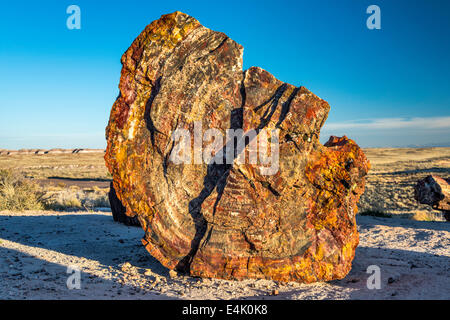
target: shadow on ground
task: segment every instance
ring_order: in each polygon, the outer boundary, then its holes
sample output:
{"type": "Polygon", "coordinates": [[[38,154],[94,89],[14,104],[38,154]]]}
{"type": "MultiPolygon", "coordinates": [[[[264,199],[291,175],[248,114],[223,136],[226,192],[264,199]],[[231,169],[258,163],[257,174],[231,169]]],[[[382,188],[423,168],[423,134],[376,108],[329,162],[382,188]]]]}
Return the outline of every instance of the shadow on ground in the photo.
{"type": "Polygon", "coordinates": [[[96,186],[102,188],[106,188],[110,185],[111,179],[105,179],[97,178],[93,179],[89,178],[73,178],[67,177],[53,176],[45,179],[36,179],[37,182],[42,185],[55,185],[62,184],[66,186],[77,186],[81,188],[87,188],[96,186]]]}
{"type": "Polygon", "coordinates": [[[412,228],[417,229],[426,229],[432,231],[445,231],[450,232],[450,223],[445,221],[419,221],[413,220],[406,218],[399,218],[394,216],[389,218],[383,217],[367,216],[357,215],[356,218],[358,226],[361,228],[367,229],[374,225],[382,225],[392,227],[412,228]]]}
{"type": "MultiPolygon", "coordinates": [[[[307,285],[280,285],[280,293],[276,296],[267,296],[267,289],[255,290],[248,297],[240,295],[239,299],[434,299],[450,299],[450,260],[448,256],[433,254],[432,248],[428,251],[422,246],[401,248],[398,242],[387,240],[385,235],[380,234],[380,242],[365,243],[362,241],[357,249],[351,272],[344,279],[307,285]],[[380,267],[381,288],[370,290],[366,285],[371,274],[366,271],[371,264],[380,267]]],[[[40,248],[97,261],[102,265],[117,268],[124,262],[128,262],[137,267],[148,268],[160,276],[167,277],[169,272],[143,248],[140,240],[144,233],[141,228],[129,227],[114,222],[110,215],[87,214],[75,214],[23,216],[0,216],[0,238],[31,247],[40,248]]],[[[88,297],[98,299],[115,297],[121,299],[164,299],[169,297],[151,292],[129,294],[137,289],[120,285],[116,281],[83,274],[90,291],[75,291],[66,289],[67,266],[53,263],[50,258],[46,261],[12,249],[0,248],[0,277],[2,284],[8,283],[0,288],[0,298],[41,298],[82,299],[88,297]]],[[[364,217],[358,216],[357,220],[363,239],[369,235],[373,236],[377,225],[385,225],[391,227],[412,228],[407,235],[411,241],[406,243],[421,242],[431,234],[444,231],[450,231],[450,224],[443,222],[424,222],[390,218],[364,217]]],[[[204,290],[212,290],[221,283],[214,282],[204,290]]],[[[391,239],[401,239],[391,232],[391,239]]],[[[445,246],[443,241],[434,245],[445,246]]]]}
{"type": "Polygon", "coordinates": [[[82,271],[80,275],[80,289],[69,289],[67,285],[68,279],[73,273],[68,273],[67,266],[62,265],[39,259],[25,253],[12,249],[0,248],[0,264],[8,268],[6,271],[3,267],[0,273],[2,285],[0,288],[0,300],[11,299],[17,300],[22,299],[37,299],[41,300],[52,299],[94,299],[98,300],[107,299],[175,299],[157,292],[151,292],[127,285],[123,285],[115,281],[96,276],[82,271]]]}
{"type": "Polygon", "coordinates": [[[65,215],[7,216],[0,216],[0,238],[5,239],[25,245],[47,249],[96,261],[103,265],[116,267],[124,262],[128,262],[137,267],[148,268],[162,276],[168,276],[168,270],[164,267],[146,251],[140,241],[145,232],[140,228],[130,227],[114,222],[111,216],[98,214],[63,214],[65,215]]]}
{"type": "Polygon", "coordinates": [[[406,170],[402,170],[398,171],[388,172],[373,173],[373,175],[387,176],[392,175],[403,175],[403,174],[407,175],[411,174],[428,173],[450,173],[450,168],[442,167],[434,167],[430,168],[418,169],[406,170]]]}
{"type": "Polygon", "coordinates": [[[352,289],[349,298],[354,299],[450,299],[450,279],[448,276],[450,266],[448,257],[421,252],[416,252],[407,250],[365,247],[361,246],[357,248],[355,258],[352,265],[352,269],[345,279],[333,281],[330,284],[352,289]],[[375,273],[367,268],[370,266],[376,266],[380,268],[381,289],[368,289],[368,282],[373,284],[373,278],[369,278],[375,273]]]}

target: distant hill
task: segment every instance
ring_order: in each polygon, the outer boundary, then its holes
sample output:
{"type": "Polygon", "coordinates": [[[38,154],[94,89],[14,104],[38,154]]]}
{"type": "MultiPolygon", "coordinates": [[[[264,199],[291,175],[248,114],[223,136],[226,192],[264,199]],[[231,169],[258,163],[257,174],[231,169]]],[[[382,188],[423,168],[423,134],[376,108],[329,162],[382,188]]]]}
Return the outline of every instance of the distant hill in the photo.
{"type": "Polygon", "coordinates": [[[103,149],[84,149],[80,148],[76,149],[69,149],[56,148],[52,149],[24,149],[14,150],[0,149],[0,155],[6,155],[29,154],[68,154],[89,153],[103,153],[106,151],[103,149]]]}
{"type": "Polygon", "coordinates": [[[403,147],[410,148],[418,148],[435,147],[450,147],[450,142],[446,142],[444,143],[432,143],[419,145],[415,144],[411,144],[404,146],[396,146],[393,148],[399,148],[403,147]]]}

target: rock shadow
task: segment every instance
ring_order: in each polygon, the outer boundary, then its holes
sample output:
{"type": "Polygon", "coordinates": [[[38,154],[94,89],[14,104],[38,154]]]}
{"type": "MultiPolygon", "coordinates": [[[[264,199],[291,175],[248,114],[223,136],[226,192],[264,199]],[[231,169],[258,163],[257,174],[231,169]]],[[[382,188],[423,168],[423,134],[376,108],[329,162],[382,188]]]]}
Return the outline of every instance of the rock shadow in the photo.
{"type": "Polygon", "coordinates": [[[43,214],[34,216],[0,216],[0,238],[5,239],[25,245],[51,250],[65,254],[85,258],[96,261],[103,265],[116,267],[125,262],[130,262],[133,266],[152,269],[152,271],[162,276],[168,276],[168,270],[164,267],[154,258],[148,254],[141,242],[144,231],[140,228],[129,226],[114,222],[110,215],[90,214],[75,214],[49,215],[43,214]]]}
{"type": "Polygon", "coordinates": [[[118,299],[178,299],[175,297],[170,297],[155,291],[145,290],[141,290],[131,285],[123,285],[110,279],[97,276],[81,269],[80,278],[80,289],[68,289],[67,284],[68,277],[74,273],[72,272],[68,273],[67,266],[41,259],[35,257],[26,253],[12,249],[0,247],[0,261],[3,265],[8,266],[8,270],[2,272],[1,276],[2,280],[2,288],[0,288],[0,300],[12,299],[16,300],[23,299],[53,300],[58,299],[68,299],[72,300],[87,299],[91,300],[118,299]]]}

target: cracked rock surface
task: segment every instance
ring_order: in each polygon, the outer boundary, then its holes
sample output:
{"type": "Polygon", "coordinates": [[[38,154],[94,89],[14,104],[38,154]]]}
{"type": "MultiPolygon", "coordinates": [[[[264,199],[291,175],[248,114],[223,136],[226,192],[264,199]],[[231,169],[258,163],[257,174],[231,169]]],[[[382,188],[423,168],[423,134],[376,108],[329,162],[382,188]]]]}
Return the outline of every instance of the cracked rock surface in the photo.
{"type": "MultiPolygon", "coordinates": [[[[120,93],[112,108],[106,134],[108,143],[105,158],[107,166],[113,177],[114,188],[129,217],[136,216],[145,232],[142,242],[147,250],[166,267],[195,276],[231,279],[255,278],[282,281],[313,282],[344,278],[350,270],[358,240],[358,233],[355,219],[357,201],[364,190],[364,178],[370,166],[362,150],[348,137],[333,137],[323,146],[319,141],[320,129],[328,116],[329,104],[303,87],[296,87],[278,80],[268,72],[257,67],[242,71],[243,48],[224,34],[206,29],[195,19],[183,13],[177,12],[164,16],[148,25],[122,57],[122,69],[119,87],[120,93]],[[203,130],[214,128],[225,137],[228,129],[257,130],[279,130],[279,170],[273,175],[262,174],[260,165],[246,162],[229,164],[176,164],[168,159],[176,144],[171,135],[178,129],[187,129],[194,138],[194,123],[200,123],[203,130]]],[[[204,150],[212,142],[204,140],[201,146],[204,150]]],[[[223,141],[222,150],[227,150],[227,142],[223,141]]],[[[265,141],[271,143],[270,134],[265,141]]]]}
{"type": "Polygon", "coordinates": [[[446,179],[439,177],[435,175],[430,175],[425,178],[418,181],[415,187],[415,199],[419,202],[423,204],[427,204],[433,207],[434,209],[443,211],[446,220],[450,222],[450,179],[446,179]]]}

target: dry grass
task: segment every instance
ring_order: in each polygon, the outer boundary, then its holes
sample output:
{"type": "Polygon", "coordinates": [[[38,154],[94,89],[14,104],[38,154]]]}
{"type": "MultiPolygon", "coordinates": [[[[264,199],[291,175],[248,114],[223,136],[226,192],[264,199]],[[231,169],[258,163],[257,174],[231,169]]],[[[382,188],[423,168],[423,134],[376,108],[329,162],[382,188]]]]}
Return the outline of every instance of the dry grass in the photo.
{"type": "Polygon", "coordinates": [[[367,178],[365,191],[358,204],[359,212],[364,213],[368,213],[373,215],[377,212],[387,216],[406,217],[416,220],[436,221],[437,220],[441,221],[445,220],[442,213],[433,209],[429,206],[418,203],[414,198],[414,187],[418,180],[422,179],[431,174],[435,174],[446,177],[450,176],[450,148],[390,148],[388,149],[368,149],[364,150],[371,163],[372,167],[367,178]]]}
{"type": "MultiPolygon", "coordinates": [[[[364,150],[372,165],[366,181],[366,190],[358,205],[360,214],[387,217],[391,216],[400,217],[407,217],[417,220],[444,220],[442,213],[428,206],[417,203],[414,199],[414,186],[418,180],[430,174],[435,174],[443,176],[450,176],[450,148],[413,148],[391,149],[368,149],[364,150]]],[[[103,180],[112,178],[104,165],[103,152],[87,154],[70,154],[16,155],[0,156],[0,169],[9,169],[31,179],[45,179],[50,177],[67,178],[67,184],[59,181],[55,186],[44,184],[41,190],[35,190],[37,186],[31,187],[27,185],[30,196],[30,203],[39,203],[39,192],[43,192],[44,207],[60,210],[65,209],[88,209],[98,207],[110,207],[107,196],[108,188],[100,188],[93,186],[87,188],[76,187],[71,179],[80,179],[103,180]]],[[[26,197],[19,187],[17,194],[19,207],[25,208],[26,197]]],[[[7,194],[12,198],[11,191],[7,194]]],[[[12,207],[10,203],[6,206],[12,207]]]]}
{"type": "Polygon", "coordinates": [[[433,221],[442,220],[441,215],[440,213],[437,214],[432,212],[419,210],[414,212],[413,212],[409,218],[413,220],[420,221],[433,221]]]}
{"type": "Polygon", "coordinates": [[[7,182],[0,190],[0,210],[12,210],[16,211],[31,210],[89,210],[99,207],[110,207],[107,195],[109,188],[101,188],[94,186],[86,188],[80,188],[74,185],[70,186],[63,182],[59,182],[54,185],[44,183],[38,184],[34,182],[40,179],[54,178],[71,179],[86,179],[102,181],[111,177],[105,166],[102,152],[81,154],[43,154],[39,155],[31,154],[0,155],[0,167],[5,177],[14,176],[14,183],[8,178],[7,182]]]}
{"type": "Polygon", "coordinates": [[[52,210],[61,210],[76,209],[93,210],[94,208],[105,207],[110,207],[108,196],[109,188],[97,188],[99,187],[85,188],[81,189],[75,186],[72,186],[68,188],[52,188],[46,189],[45,196],[45,200],[46,207],[52,210]]]}
{"type": "Polygon", "coordinates": [[[7,169],[0,169],[0,210],[20,211],[29,210],[91,210],[101,207],[109,207],[108,192],[109,188],[100,188],[96,186],[82,189],[76,186],[65,187],[60,184],[56,186],[42,186],[29,179],[24,178],[21,174],[7,169]]]}
{"type": "Polygon", "coordinates": [[[75,154],[68,154],[14,155],[0,156],[0,168],[13,170],[19,172],[28,178],[41,179],[52,177],[94,179],[111,179],[111,176],[106,169],[102,151],[97,153],[75,154]]]}
{"type": "Polygon", "coordinates": [[[31,210],[41,210],[45,208],[43,200],[44,193],[37,184],[26,179],[20,174],[10,170],[0,169],[0,210],[12,210],[16,211],[31,210]]]}

